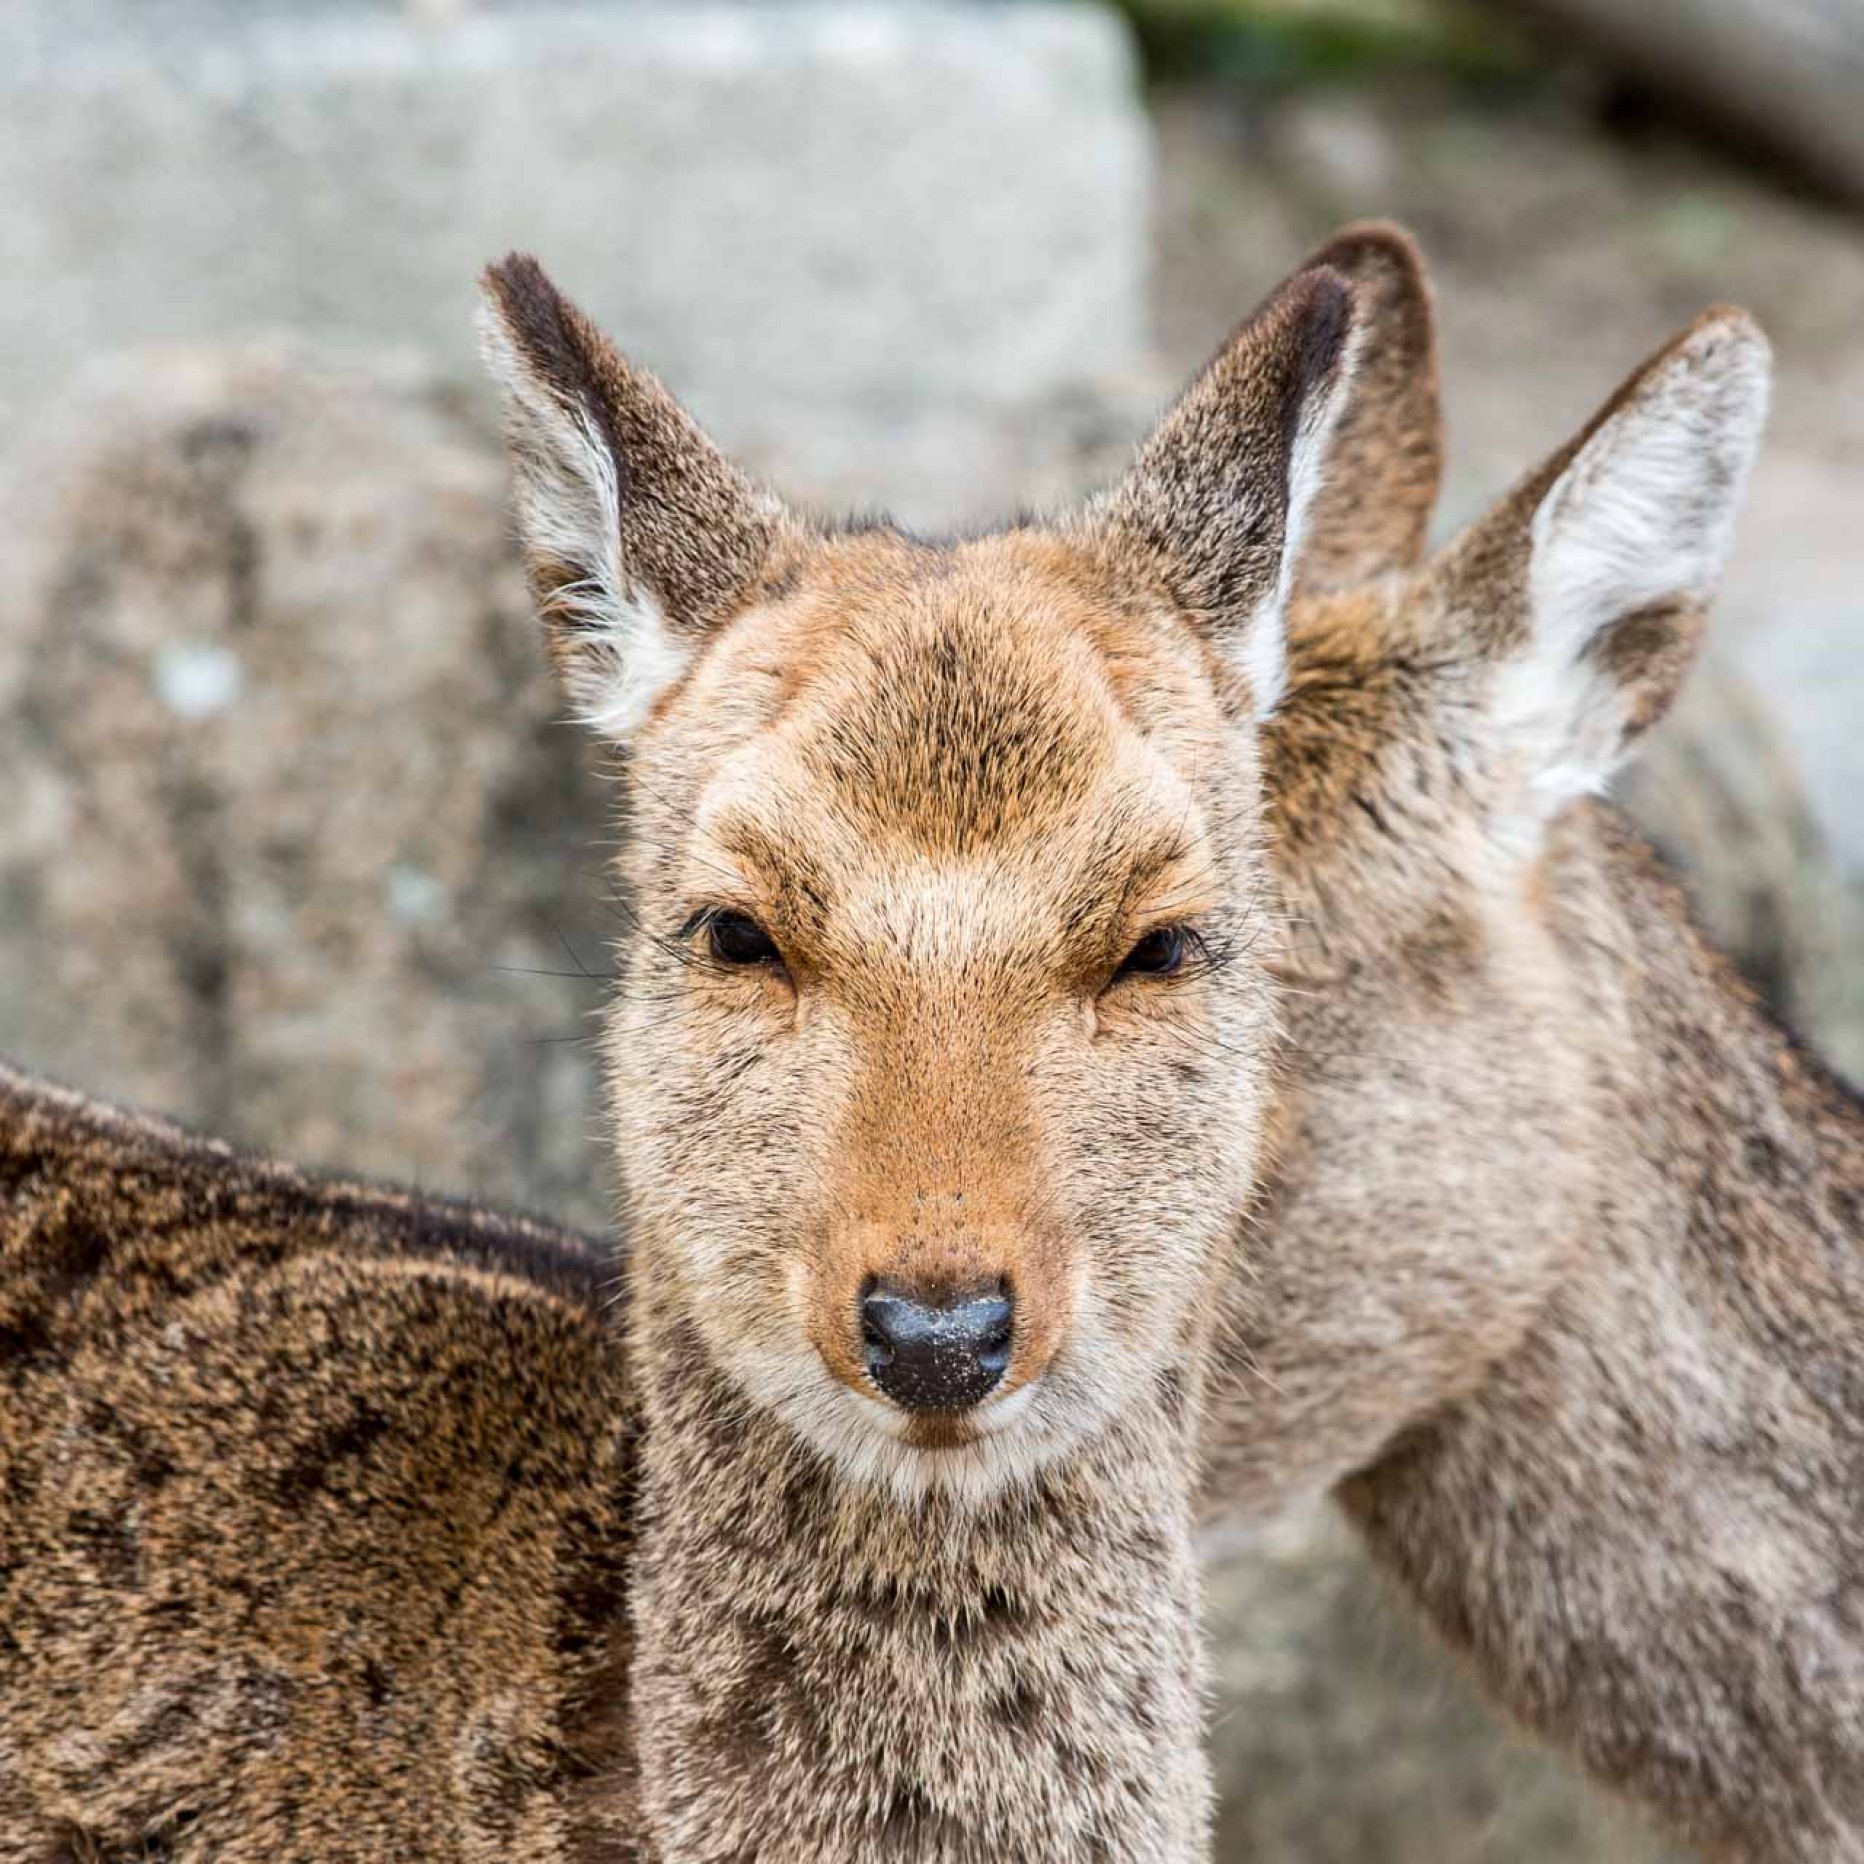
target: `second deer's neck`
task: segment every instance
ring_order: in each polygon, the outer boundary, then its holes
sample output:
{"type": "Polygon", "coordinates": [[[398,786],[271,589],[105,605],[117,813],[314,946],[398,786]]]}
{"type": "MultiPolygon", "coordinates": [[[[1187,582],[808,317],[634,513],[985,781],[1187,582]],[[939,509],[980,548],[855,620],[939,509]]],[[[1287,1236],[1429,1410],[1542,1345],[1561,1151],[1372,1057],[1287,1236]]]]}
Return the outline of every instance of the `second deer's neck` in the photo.
{"type": "Polygon", "coordinates": [[[968,1508],[935,1497],[914,1505],[850,1483],[776,1424],[747,1414],[687,1327],[664,1315],[635,1331],[645,1417],[641,1534],[636,1558],[633,1708],[647,1827],[665,1859],[946,1860],[964,1858],[1195,1860],[1204,1854],[1208,1796],[1201,1755],[1195,1572],[1187,1527],[1188,1425],[1169,1397],[1020,1491],[968,1508]]]}
{"type": "Polygon", "coordinates": [[[1864,1859],[1864,1120],[1847,1094],[1790,1043],[1695,933],[1678,898],[1627,834],[1599,815],[1560,875],[1564,932],[1586,995],[1602,1161],[1588,1235],[1540,1320],[1476,1393],[1416,1431],[1345,1496],[1374,1545],[1519,1716],[1575,1749],[1595,1773],[1660,1811],[1688,1837],[1746,1859],[1864,1859]]]}

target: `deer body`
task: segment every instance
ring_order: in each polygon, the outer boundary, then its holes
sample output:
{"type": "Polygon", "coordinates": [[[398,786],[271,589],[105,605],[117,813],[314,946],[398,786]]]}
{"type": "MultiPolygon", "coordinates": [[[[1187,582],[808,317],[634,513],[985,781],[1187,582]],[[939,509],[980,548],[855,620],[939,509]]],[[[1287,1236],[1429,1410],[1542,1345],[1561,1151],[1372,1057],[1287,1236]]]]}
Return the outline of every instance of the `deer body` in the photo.
{"type": "Polygon", "coordinates": [[[622,1772],[603,1712],[625,1688],[633,1461],[622,1359],[599,1311],[609,1270],[594,1246],[543,1225],[373,1186],[318,1180],[0,1068],[0,1828],[0,1857],[19,1864],[155,1857],[183,1864],[262,1855],[289,1864],[400,1856],[478,1864],[599,1858],[625,1809],[584,1806],[589,1772],[622,1772]]]}
{"type": "Polygon", "coordinates": [[[1575,1247],[1524,1336],[1467,1398],[1419,1424],[1342,1493],[1374,1550],[1521,1719],[1572,1749],[1597,1777],[1634,1795],[1715,1856],[1787,1860],[1864,1858],[1864,1119],[1848,1093],[1768,1022],[1723,962],[1696,937],[1679,894],[1624,828],[1603,811],[1583,810],[1563,824],[1547,854],[1549,915],[1584,1008],[1597,1166],[1575,1247]]]}
{"type": "Polygon", "coordinates": [[[632,1584],[638,1642],[633,1716],[647,1827],[666,1858],[869,1858],[1189,1859],[1204,1855],[1209,1788],[1201,1755],[1201,1662],[1188,1514],[1193,1468],[1188,1415],[1163,1397],[1019,1491],[972,1506],[935,1495],[906,1515],[889,1494],[847,1484],[791,1441],[747,1422],[696,1343],[673,1332],[642,1367],[648,1400],[641,1473],[643,1536],[632,1584]]]}

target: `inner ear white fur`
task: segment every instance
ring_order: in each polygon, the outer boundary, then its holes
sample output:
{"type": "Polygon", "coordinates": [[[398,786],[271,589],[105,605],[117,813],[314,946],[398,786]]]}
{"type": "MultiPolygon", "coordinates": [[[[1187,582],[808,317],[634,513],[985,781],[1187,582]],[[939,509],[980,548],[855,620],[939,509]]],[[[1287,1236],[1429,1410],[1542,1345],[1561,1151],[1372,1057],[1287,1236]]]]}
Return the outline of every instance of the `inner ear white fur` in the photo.
{"type": "Polygon", "coordinates": [[[591,411],[565,402],[531,367],[491,304],[480,311],[481,342],[488,366],[503,390],[518,528],[528,558],[574,570],[573,579],[555,588],[549,599],[550,619],[560,631],[562,675],[574,717],[598,737],[623,740],[645,719],[658,695],[680,677],[693,651],[674,637],[655,594],[630,573],[623,557],[619,467],[591,411]]]}
{"type": "Polygon", "coordinates": [[[1249,683],[1258,720],[1266,720],[1276,711],[1287,688],[1287,609],[1300,563],[1308,519],[1323,480],[1331,441],[1350,389],[1361,333],[1352,330],[1331,381],[1310,395],[1302,410],[1288,462],[1287,505],[1282,548],[1275,587],[1241,638],[1237,660],[1249,683]]]}
{"type": "Polygon", "coordinates": [[[1530,642],[1501,669],[1495,716],[1505,739],[1525,753],[1547,816],[1575,796],[1601,791],[1624,754],[1628,706],[1605,668],[1586,655],[1599,634],[1628,616],[1665,604],[1707,602],[1725,570],[1746,479],[1766,421],[1771,352],[1759,328],[1743,314],[1728,311],[1705,321],[1661,360],[1587,441],[1541,501],[1531,521],[1528,585],[1530,642]]]}

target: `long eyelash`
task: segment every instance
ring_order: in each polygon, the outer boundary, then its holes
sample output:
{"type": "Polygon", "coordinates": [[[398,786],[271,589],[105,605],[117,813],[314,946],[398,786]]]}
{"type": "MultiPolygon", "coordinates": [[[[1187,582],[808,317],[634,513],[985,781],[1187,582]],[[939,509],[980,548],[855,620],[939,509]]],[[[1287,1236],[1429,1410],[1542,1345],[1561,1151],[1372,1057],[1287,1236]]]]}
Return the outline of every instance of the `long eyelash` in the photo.
{"type": "Polygon", "coordinates": [[[721,961],[712,954],[710,940],[696,937],[722,916],[738,909],[717,902],[697,909],[670,939],[656,938],[652,941],[662,950],[690,969],[729,979],[740,979],[747,967],[721,961]]]}
{"type": "Polygon", "coordinates": [[[634,935],[642,939],[668,959],[687,968],[717,974],[725,970],[694,937],[725,908],[715,904],[701,908],[672,934],[658,932],[648,925],[638,910],[624,897],[616,895],[607,903],[634,935]]]}
{"type": "Polygon", "coordinates": [[[1181,923],[1178,929],[1185,942],[1185,954],[1178,968],[1162,981],[1168,983],[1212,977],[1244,958],[1254,949],[1267,925],[1267,917],[1256,910],[1260,886],[1244,907],[1244,921],[1248,936],[1217,936],[1194,924],[1181,923]]]}
{"type": "Polygon", "coordinates": [[[1215,947],[1206,935],[1196,927],[1186,926],[1179,929],[1185,947],[1181,961],[1172,974],[1172,979],[1177,980],[1213,975],[1231,961],[1233,956],[1226,947],[1215,947]]]}
{"type": "Polygon", "coordinates": [[[1215,975],[1249,955],[1255,949],[1264,929],[1264,922],[1258,920],[1246,937],[1231,937],[1213,941],[1209,936],[1195,928],[1186,928],[1186,935],[1192,946],[1190,963],[1196,965],[1198,975],[1205,976],[1215,975]]]}

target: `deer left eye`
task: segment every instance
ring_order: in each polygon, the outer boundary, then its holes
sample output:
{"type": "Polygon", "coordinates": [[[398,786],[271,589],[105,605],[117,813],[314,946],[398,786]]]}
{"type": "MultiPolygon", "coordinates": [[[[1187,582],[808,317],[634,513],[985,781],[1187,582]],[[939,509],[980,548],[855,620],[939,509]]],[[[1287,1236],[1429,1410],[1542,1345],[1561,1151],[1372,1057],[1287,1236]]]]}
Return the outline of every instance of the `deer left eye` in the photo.
{"type": "Polygon", "coordinates": [[[1115,976],[1169,977],[1181,969],[1190,946],[1190,935],[1183,926],[1162,926],[1149,932],[1137,942],[1122,961],[1115,976]]]}
{"type": "Polygon", "coordinates": [[[708,925],[708,945],[712,958],[723,964],[739,967],[775,962],[780,958],[774,941],[764,927],[748,915],[729,911],[720,911],[712,916],[708,925]]]}

